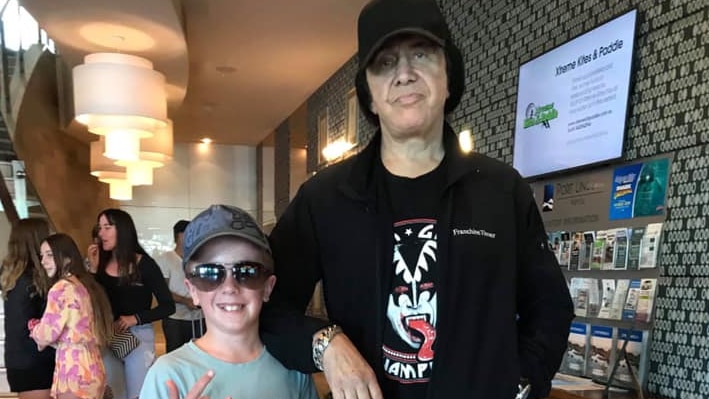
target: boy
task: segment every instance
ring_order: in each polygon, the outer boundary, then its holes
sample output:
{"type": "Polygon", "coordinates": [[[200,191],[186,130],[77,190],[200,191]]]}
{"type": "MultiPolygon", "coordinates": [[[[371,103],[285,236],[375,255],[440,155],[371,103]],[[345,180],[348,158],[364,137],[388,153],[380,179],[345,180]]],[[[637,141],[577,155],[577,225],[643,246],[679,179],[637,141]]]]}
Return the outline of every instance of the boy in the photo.
{"type": "Polygon", "coordinates": [[[213,205],[192,219],[184,234],[184,264],[187,285],[194,304],[202,307],[207,327],[205,335],[158,359],[148,372],[140,396],[144,398],[169,398],[167,380],[172,390],[176,389],[182,398],[208,372],[212,379],[201,394],[214,399],[230,398],[274,398],[317,399],[317,394],[310,376],[286,369],[270,355],[259,338],[259,316],[263,302],[268,301],[276,280],[273,270],[273,262],[267,238],[250,215],[239,208],[223,205],[213,205]]]}

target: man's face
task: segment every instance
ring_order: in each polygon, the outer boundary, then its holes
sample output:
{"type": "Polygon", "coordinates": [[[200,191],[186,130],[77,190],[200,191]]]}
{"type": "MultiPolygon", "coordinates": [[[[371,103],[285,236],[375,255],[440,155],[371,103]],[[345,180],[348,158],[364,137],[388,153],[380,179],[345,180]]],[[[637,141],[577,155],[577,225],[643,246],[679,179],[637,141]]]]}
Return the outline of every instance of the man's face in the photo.
{"type": "Polygon", "coordinates": [[[395,138],[405,138],[428,131],[443,121],[445,100],[449,97],[445,55],[441,47],[424,37],[412,35],[398,36],[386,43],[373,58],[366,71],[366,76],[371,97],[371,111],[378,116],[383,131],[390,134],[395,138]]]}

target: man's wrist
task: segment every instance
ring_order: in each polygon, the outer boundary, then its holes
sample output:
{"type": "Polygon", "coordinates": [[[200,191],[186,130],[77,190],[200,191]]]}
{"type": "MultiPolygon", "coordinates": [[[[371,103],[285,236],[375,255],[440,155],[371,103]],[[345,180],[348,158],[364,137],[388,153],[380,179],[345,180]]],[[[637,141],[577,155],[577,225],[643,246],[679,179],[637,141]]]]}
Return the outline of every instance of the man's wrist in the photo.
{"type": "Polygon", "coordinates": [[[321,330],[315,335],[312,346],[312,351],[313,361],[317,369],[324,371],[323,361],[324,353],[327,348],[335,336],[343,332],[339,325],[333,324],[321,330]]]}

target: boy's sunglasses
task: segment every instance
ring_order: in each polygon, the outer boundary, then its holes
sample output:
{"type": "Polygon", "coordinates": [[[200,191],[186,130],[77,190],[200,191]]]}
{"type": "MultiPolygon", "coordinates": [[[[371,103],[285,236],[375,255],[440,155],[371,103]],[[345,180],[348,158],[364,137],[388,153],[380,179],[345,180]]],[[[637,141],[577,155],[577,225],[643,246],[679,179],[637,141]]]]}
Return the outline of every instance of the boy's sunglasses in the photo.
{"type": "Polygon", "coordinates": [[[215,290],[225,281],[227,273],[227,268],[230,268],[232,278],[241,286],[250,289],[261,289],[268,277],[274,273],[271,270],[261,263],[250,261],[245,261],[231,264],[212,263],[208,263],[196,265],[188,275],[189,280],[199,291],[208,292],[215,290]]]}

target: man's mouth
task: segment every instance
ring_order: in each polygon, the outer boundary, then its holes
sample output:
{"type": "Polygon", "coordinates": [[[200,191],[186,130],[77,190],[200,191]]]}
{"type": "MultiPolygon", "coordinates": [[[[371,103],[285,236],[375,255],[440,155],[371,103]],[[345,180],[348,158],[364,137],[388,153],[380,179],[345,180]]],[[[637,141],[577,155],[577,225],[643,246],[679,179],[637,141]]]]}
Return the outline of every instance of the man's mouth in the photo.
{"type": "Polygon", "coordinates": [[[423,96],[417,93],[410,93],[408,94],[402,95],[395,98],[394,103],[396,103],[402,105],[410,105],[415,103],[421,100],[423,96]]]}

